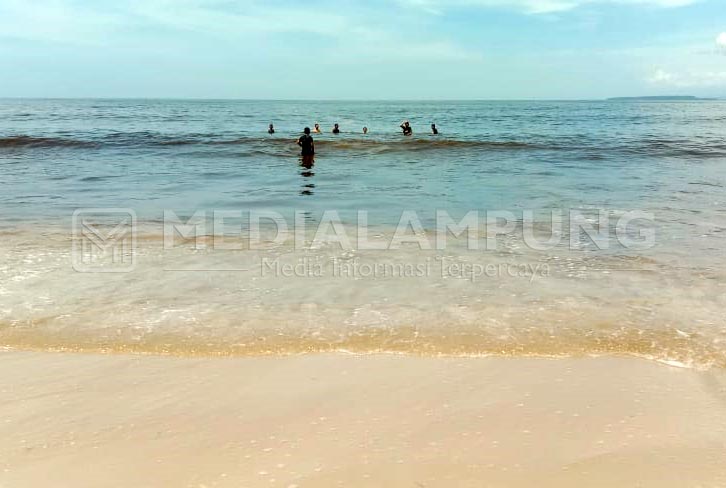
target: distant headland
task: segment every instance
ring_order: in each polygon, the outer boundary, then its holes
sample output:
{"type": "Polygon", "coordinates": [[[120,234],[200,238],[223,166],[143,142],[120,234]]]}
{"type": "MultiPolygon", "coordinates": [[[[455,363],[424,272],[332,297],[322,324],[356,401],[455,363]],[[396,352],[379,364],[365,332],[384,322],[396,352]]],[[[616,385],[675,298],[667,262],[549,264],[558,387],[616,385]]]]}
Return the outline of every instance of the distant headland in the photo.
{"type": "Polygon", "coordinates": [[[694,96],[640,96],[638,97],[616,97],[606,99],[609,101],[690,101],[713,100],[718,100],[714,98],[702,98],[694,96]]]}

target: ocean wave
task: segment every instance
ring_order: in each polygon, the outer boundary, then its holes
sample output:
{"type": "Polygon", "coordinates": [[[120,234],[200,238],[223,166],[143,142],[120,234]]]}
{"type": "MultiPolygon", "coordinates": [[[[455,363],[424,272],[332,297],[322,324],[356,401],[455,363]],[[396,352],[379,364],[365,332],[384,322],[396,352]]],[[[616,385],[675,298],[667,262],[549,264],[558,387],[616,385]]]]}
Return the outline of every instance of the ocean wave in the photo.
{"type": "MultiPolygon", "coordinates": [[[[256,149],[285,147],[297,150],[294,144],[294,136],[286,137],[238,137],[225,139],[213,134],[189,134],[181,136],[162,135],[149,132],[135,132],[133,133],[116,133],[89,140],[52,137],[23,136],[0,137],[0,148],[67,147],[76,147],[81,148],[111,146],[117,147],[122,146],[137,147],[142,146],[248,146],[256,149]]],[[[336,150],[373,150],[383,152],[394,150],[401,151],[410,151],[463,148],[496,149],[558,149],[560,145],[519,141],[485,141],[454,139],[344,139],[334,140],[318,138],[315,142],[317,146],[336,150]]]]}
{"type": "MultiPolygon", "coordinates": [[[[428,136],[408,138],[387,135],[382,137],[351,138],[344,136],[332,138],[325,136],[316,136],[315,143],[319,152],[341,151],[373,155],[404,152],[449,151],[529,151],[571,153],[582,159],[596,161],[605,159],[610,155],[641,157],[707,158],[726,157],[726,144],[721,140],[706,140],[690,141],[679,139],[645,138],[617,141],[571,137],[555,138],[534,138],[530,140],[505,140],[463,139],[428,136]]],[[[118,133],[76,139],[61,137],[29,136],[25,135],[0,137],[0,149],[67,148],[155,148],[192,146],[201,148],[215,146],[244,148],[245,153],[278,156],[286,156],[298,151],[294,143],[295,135],[225,137],[219,134],[197,133],[170,135],[146,131],[118,133]]]]}
{"type": "Polygon", "coordinates": [[[96,143],[88,141],[51,137],[14,136],[8,137],[0,137],[0,148],[8,148],[57,147],[73,147],[86,148],[96,146],[96,143]]]}
{"type": "Polygon", "coordinates": [[[346,150],[372,150],[376,152],[444,150],[451,149],[508,150],[556,150],[561,148],[558,144],[550,143],[538,143],[519,141],[496,141],[449,139],[432,139],[374,140],[366,140],[360,139],[331,141],[326,139],[315,141],[318,147],[346,150]]]}

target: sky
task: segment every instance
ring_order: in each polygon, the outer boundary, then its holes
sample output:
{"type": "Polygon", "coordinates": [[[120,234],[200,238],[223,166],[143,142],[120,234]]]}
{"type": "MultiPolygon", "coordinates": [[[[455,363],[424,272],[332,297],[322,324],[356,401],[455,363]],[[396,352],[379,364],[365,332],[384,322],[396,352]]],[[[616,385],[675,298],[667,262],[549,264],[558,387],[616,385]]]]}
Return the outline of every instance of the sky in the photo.
{"type": "Polygon", "coordinates": [[[620,96],[683,95],[726,97],[726,0],[367,0],[264,0],[0,0],[0,97],[80,97],[292,99],[592,99],[620,96]]]}

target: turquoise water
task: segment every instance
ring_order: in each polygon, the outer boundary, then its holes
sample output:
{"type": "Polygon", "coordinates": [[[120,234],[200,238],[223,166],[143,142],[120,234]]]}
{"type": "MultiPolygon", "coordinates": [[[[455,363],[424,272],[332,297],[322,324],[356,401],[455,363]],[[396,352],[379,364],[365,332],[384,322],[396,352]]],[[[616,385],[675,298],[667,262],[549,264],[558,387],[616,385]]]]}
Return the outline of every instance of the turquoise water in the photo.
{"type": "MultiPolygon", "coordinates": [[[[109,100],[0,100],[0,253],[6,257],[0,269],[0,346],[43,349],[114,350],[189,354],[281,354],[321,351],[391,352],[467,355],[553,355],[624,354],[697,367],[726,366],[726,102],[303,102],[109,100]],[[336,210],[346,224],[355,224],[358,211],[367,211],[374,241],[390,242],[403,211],[414,211],[432,242],[437,209],[459,218],[470,212],[512,211],[516,225],[499,236],[497,249],[471,250],[465,236],[444,249],[397,248],[378,251],[343,248],[325,237],[298,250],[289,242],[266,242],[256,250],[182,244],[168,249],[162,243],[162,217],[168,209],[183,219],[199,211],[244,212],[271,210],[289,218],[296,212],[315,225],[326,211],[336,210]],[[653,245],[648,248],[568,246],[569,240],[545,250],[529,247],[523,233],[525,210],[537,214],[537,228],[547,235],[547,212],[619,215],[640,210],[652,214],[653,245]],[[128,208],[138,215],[140,230],[132,267],[119,274],[112,261],[92,270],[78,270],[71,218],[75,210],[86,208],[128,208]],[[325,133],[316,135],[315,163],[301,163],[295,141],[303,128],[318,122],[325,133]],[[398,127],[403,119],[411,120],[415,135],[404,138],[398,127]],[[500,272],[473,277],[473,266],[491,266],[500,272]],[[437,123],[439,136],[428,134],[430,123],[437,123]],[[273,136],[266,132],[271,121],[278,130],[273,136]],[[337,121],[343,133],[329,133],[337,121]]],[[[481,228],[473,239],[484,246],[490,230],[481,228]]]]}
{"type": "Polygon", "coordinates": [[[166,208],[184,213],[200,209],[307,209],[313,212],[334,208],[350,216],[355,209],[367,209],[381,223],[393,223],[401,209],[416,210],[427,216],[440,207],[455,213],[476,209],[569,208],[647,208],[659,211],[703,211],[722,195],[726,177],[725,102],[634,103],[622,102],[315,102],[97,100],[1,100],[0,105],[0,208],[6,221],[21,218],[45,219],[68,216],[75,208],[97,206],[134,208],[142,218],[158,219],[166,208]],[[294,143],[303,127],[319,122],[325,133],[316,136],[317,154],[314,169],[300,168],[294,143]],[[404,118],[412,121],[414,137],[404,138],[397,127],[404,118]],[[329,132],[334,122],[340,123],[343,133],[335,136],[329,132]],[[439,137],[428,134],[432,121],[441,129],[439,137]],[[278,131],[273,137],[265,132],[271,121],[278,131]],[[363,125],[371,129],[367,137],[362,134],[363,125]]]}

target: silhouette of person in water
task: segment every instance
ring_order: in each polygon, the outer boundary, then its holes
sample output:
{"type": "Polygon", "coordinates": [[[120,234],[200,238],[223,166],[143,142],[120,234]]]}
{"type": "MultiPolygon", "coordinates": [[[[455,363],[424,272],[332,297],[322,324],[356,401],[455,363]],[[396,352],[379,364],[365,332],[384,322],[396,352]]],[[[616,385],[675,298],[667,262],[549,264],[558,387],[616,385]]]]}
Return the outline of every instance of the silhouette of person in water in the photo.
{"type": "Polygon", "coordinates": [[[271,124],[269,124],[268,133],[270,134],[274,134],[275,132],[274,126],[271,122],[271,124]]]}
{"type": "Polygon", "coordinates": [[[321,128],[320,130],[320,126],[317,122],[314,126],[313,132],[318,134],[322,133],[321,128]]]}
{"type": "Polygon", "coordinates": [[[340,133],[339,124],[337,123],[335,123],[332,132],[334,134],[338,134],[340,133]]]}
{"type": "Polygon", "coordinates": [[[305,127],[302,136],[297,140],[297,144],[301,147],[301,154],[304,158],[313,156],[315,151],[314,148],[314,141],[310,133],[311,132],[309,127],[305,127]]]}
{"type": "Polygon", "coordinates": [[[368,128],[367,127],[363,127],[363,133],[365,136],[368,132],[368,128]]]}
{"type": "Polygon", "coordinates": [[[438,135],[439,133],[438,129],[437,129],[435,124],[432,123],[431,126],[432,134],[434,135],[438,135]]]}
{"type": "MultiPolygon", "coordinates": [[[[297,143],[301,148],[300,166],[302,167],[301,175],[304,178],[309,178],[313,177],[315,173],[312,170],[314,166],[314,141],[310,133],[311,132],[309,128],[305,127],[302,136],[298,139],[297,143]]],[[[309,182],[303,185],[303,189],[300,191],[301,195],[312,195],[315,187],[313,183],[309,182]]]]}
{"type": "Polygon", "coordinates": [[[315,185],[311,178],[316,175],[313,170],[314,164],[314,158],[311,154],[310,156],[301,156],[300,163],[301,170],[300,174],[303,178],[303,184],[301,189],[300,194],[305,196],[314,194],[315,185]]]}
{"type": "Polygon", "coordinates": [[[410,125],[409,121],[405,120],[400,126],[403,131],[403,135],[408,136],[412,135],[412,129],[410,125]]]}

